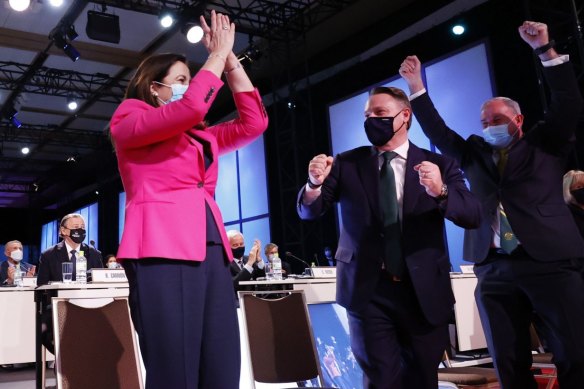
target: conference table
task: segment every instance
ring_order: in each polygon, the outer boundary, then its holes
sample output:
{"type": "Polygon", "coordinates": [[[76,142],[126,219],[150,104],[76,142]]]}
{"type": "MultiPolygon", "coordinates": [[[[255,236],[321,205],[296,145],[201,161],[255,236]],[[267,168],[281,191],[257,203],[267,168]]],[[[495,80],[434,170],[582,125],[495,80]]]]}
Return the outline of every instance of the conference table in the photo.
{"type": "Polygon", "coordinates": [[[34,361],[35,323],[34,287],[0,287],[0,310],[2,317],[0,321],[0,334],[2,334],[2,339],[0,347],[0,365],[23,363],[28,363],[34,361]]]}
{"type": "MultiPolygon", "coordinates": [[[[4,314],[0,324],[0,333],[4,334],[0,347],[0,364],[25,363],[35,361],[42,362],[41,331],[41,316],[45,307],[52,297],[71,298],[111,298],[128,296],[128,284],[124,282],[109,283],[69,284],[58,283],[36,287],[22,287],[0,288],[0,310],[4,314]]],[[[473,274],[452,274],[451,279],[457,302],[455,307],[458,341],[460,350],[483,348],[486,344],[473,296],[476,279],[473,274]]],[[[335,278],[289,278],[282,280],[245,281],[239,283],[250,289],[260,290],[303,290],[308,304],[330,303],[335,301],[336,283],[335,278]]],[[[37,388],[43,388],[42,363],[37,363],[37,388]]],[[[53,356],[48,351],[46,360],[52,360],[53,356]]],[[[242,374],[247,370],[243,367],[242,374]]],[[[478,360],[471,363],[476,364],[478,360]]]]}
{"type": "Polygon", "coordinates": [[[287,278],[282,280],[262,280],[242,281],[238,282],[240,286],[246,286],[258,291],[265,290],[303,290],[307,304],[312,304],[330,302],[334,302],[336,298],[336,278],[287,278]]]}

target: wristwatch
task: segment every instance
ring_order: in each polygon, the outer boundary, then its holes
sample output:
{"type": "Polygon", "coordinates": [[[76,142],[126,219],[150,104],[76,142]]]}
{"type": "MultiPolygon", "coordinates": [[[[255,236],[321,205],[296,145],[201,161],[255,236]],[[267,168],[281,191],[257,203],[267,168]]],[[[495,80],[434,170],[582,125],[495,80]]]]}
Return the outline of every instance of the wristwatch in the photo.
{"type": "Polygon", "coordinates": [[[441,188],[441,192],[440,193],[436,198],[439,200],[443,200],[447,198],[448,196],[448,188],[446,184],[443,184],[441,188]]]}
{"type": "Polygon", "coordinates": [[[307,183],[310,188],[313,189],[317,189],[321,187],[323,185],[321,184],[317,185],[312,183],[312,180],[311,182],[310,177],[308,177],[307,183]]]}

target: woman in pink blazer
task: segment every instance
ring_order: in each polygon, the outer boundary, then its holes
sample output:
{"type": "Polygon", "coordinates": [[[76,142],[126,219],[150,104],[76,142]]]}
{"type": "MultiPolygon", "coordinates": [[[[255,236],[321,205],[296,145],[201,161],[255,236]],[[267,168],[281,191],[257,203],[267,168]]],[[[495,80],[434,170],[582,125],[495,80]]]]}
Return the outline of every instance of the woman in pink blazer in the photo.
{"type": "Polygon", "coordinates": [[[172,54],[155,55],[144,60],[129,84],[125,99],[115,112],[110,125],[118,160],[119,169],[126,193],[125,227],[117,256],[125,268],[130,286],[130,305],[133,321],[139,335],[141,350],[146,370],[146,388],[239,388],[240,353],[239,336],[235,301],[229,268],[232,255],[220,212],[214,200],[214,194],[218,172],[218,155],[230,152],[251,142],[265,131],[268,119],[259,95],[232,51],[235,29],[227,17],[212,11],[210,27],[200,18],[205,34],[203,42],[210,54],[207,60],[192,79],[183,56],[172,54]],[[207,128],[204,118],[221,86],[223,72],[232,91],[239,118],[207,128]]]}

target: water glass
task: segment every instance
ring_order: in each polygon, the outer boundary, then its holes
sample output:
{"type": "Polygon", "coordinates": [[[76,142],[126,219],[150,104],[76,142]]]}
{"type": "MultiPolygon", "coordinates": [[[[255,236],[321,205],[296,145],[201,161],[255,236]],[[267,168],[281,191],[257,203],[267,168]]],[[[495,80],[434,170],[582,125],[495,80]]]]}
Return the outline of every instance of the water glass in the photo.
{"type": "Polygon", "coordinates": [[[265,264],[266,281],[267,280],[274,280],[274,275],[272,265],[269,261],[265,264]]]}
{"type": "Polygon", "coordinates": [[[62,268],[63,282],[66,283],[71,283],[72,281],[73,263],[71,262],[63,262],[62,264],[62,268]]]}

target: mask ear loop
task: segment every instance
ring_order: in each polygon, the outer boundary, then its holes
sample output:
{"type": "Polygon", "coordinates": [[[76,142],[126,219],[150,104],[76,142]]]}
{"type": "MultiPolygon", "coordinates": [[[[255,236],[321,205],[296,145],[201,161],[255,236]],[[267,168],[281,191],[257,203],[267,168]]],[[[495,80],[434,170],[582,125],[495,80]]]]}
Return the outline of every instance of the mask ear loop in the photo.
{"type": "MultiPolygon", "coordinates": [[[[152,91],[152,96],[156,98],[161,104],[166,105],[170,102],[169,101],[165,101],[159,98],[158,92],[154,91],[153,93],[152,91]]],[[[163,86],[168,87],[172,89],[172,87],[166,84],[156,81],[152,81],[152,82],[163,86]]]]}
{"type": "MultiPolygon", "coordinates": [[[[404,124],[406,124],[406,121],[404,120],[398,129],[393,132],[394,136],[397,133],[403,128],[404,124]]],[[[405,108],[401,110],[393,117],[395,121],[395,119],[399,114],[403,112],[405,108]]]]}

